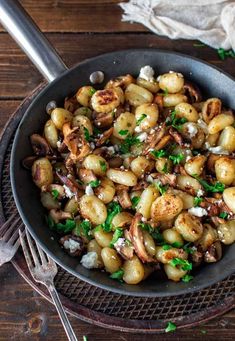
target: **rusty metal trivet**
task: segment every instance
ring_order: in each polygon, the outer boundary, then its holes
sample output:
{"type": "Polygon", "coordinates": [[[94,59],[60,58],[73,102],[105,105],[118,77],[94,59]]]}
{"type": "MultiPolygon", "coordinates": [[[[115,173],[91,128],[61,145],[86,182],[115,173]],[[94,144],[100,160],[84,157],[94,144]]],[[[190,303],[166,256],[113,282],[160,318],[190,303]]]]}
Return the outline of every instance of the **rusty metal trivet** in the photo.
{"type": "MultiPolygon", "coordinates": [[[[229,310],[235,306],[235,297],[234,293],[235,281],[235,274],[222,281],[210,287],[194,293],[185,295],[166,298],[145,298],[119,295],[109,292],[88,284],[80,280],[60,267],[55,282],[55,284],[62,297],[63,304],[71,314],[85,321],[101,326],[122,331],[133,332],[154,333],[164,331],[167,321],[175,322],[178,328],[193,326],[222,314],[229,310]]],[[[23,114],[29,105],[32,99],[44,86],[43,83],[26,99],[12,116],[5,127],[0,140],[0,186],[1,190],[0,213],[0,223],[9,217],[15,205],[12,195],[10,182],[9,171],[10,154],[12,142],[16,128],[23,114]]],[[[43,287],[33,282],[29,273],[22,254],[19,251],[13,263],[17,270],[29,283],[37,291],[49,300],[48,294],[43,287]]]]}

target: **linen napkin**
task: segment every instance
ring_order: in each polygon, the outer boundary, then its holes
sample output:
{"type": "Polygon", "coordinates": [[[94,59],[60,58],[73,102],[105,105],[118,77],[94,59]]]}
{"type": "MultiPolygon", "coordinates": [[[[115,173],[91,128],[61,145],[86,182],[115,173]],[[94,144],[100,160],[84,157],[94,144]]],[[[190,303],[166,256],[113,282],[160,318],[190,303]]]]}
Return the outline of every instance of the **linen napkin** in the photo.
{"type": "Polygon", "coordinates": [[[197,0],[193,1],[187,0],[131,0],[125,3],[120,3],[121,8],[125,11],[122,17],[122,21],[130,21],[140,23],[144,25],[156,34],[166,36],[172,39],[180,39],[178,38],[198,40],[214,48],[223,48],[227,50],[232,48],[235,52],[235,1],[215,0],[197,0]]]}

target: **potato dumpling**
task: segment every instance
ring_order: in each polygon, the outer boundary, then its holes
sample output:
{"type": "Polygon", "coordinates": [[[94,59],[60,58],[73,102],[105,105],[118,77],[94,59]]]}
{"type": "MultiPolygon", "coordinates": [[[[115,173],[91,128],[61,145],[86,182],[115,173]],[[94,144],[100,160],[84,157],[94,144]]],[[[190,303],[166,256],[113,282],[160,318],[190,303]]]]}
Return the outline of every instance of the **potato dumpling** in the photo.
{"type": "Polygon", "coordinates": [[[92,95],[91,100],[91,105],[94,110],[100,113],[107,113],[112,111],[116,108],[118,107],[121,102],[123,94],[121,88],[109,88],[111,89],[98,90],[92,95]]]}
{"type": "Polygon", "coordinates": [[[194,216],[187,212],[183,212],[176,218],[175,223],[175,228],[187,242],[194,242],[196,241],[202,236],[203,232],[203,226],[199,219],[195,216],[194,216]]]}
{"type": "Polygon", "coordinates": [[[73,117],[72,113],[67,110],[66,110],[62,108],[56,108],[52,111],[51,115],[51,119],[56,127],[57,129],[62,130],[64,124],[70,122],[72,122],[71,121],[73,117]]]}
{"type": "Polygon", "coordinates": [[[123,265],[124,274],[123,277],[124,282],[128,284],[137,284],[143,280],[145,273],[143,264],[141,262],[137,256],[134,256],[132,259],[128,260],[125,261],[123,265]]]}
{"type": "Polygon", "coordinates": [[[146,89],[135,84],[131,84],[129,85],[128,85],[125,91],[125,97],[128,102],[132,105],[136,107],[142,104],[147,103],[151,103],[153,100],[153,94],[149,91],[146,89]]]}
{"type": "Polygon", "coordinates": [[[208,130],[209,134],[214,134],[219,132],[225,128],[232,125],[234,122],[234,117],[231,115],[223,114],[221,114],[216,116],[209,122],[208,126],[208,130]]]}
{"type": "Polygon", "coordinates": [[[231,188],[226,188],[223,193],[223,198],[226,204],[233,213],[235,214],[235,187],[229,187],[231,188]]]}
{"type": "Polygon", "coordinates": [[[143,131],[145,131],[151,128],[157,127],[156,126],[158,120],[159,114],[158,106],[156,104],[152,103],[146,103],[137,107],[135,111],[135,115],[136,121],[140,130],[143,131]]]}
{"type": "Polygon", "coordinates": [[[83,195],[80,200],[79,204],[82,217],[91,221],[92,224],[97,225],[104,223],[107,217],[107,211],[106,207],[102,201],[95,196],[93,195],[83,195]]]}
{"type": "Polygon", "coordinates": [[[103,261],[105,268],[106,271],[112,274],[120,269],[122,264],[122,261],[120,257],[115,250],[109,247],[106,247],[102,249],[101,253],[101,257],[103,261]]]}
{"type": "Polygon", "coordinates": [[[44,127],[44,134],[47,141],[52,148],[57,148],[57,143],[59,140],[59,136],[58,131],[54,123],[51,119],[47,121],[44,127]]]}
{"type": "Polygon", "coordinates": [[[215,229],[209,224],[204,224],[203,227],[203,233],[199,240],[196,241],[196,245],[199,246],[202,251],[206,251],[218,238],[216,229],[215,229]]]}
{"type": "Polygon", "coordinates": [[[137,204],[136,211],[142,214],[143,216],[144,217],[148,219],[151,217],[151,210],[152,204],[157,197],[159,196],[159,192],[158,191],[154,185],[150,185],[142,192],[139,203],[137,204]]]}
{"type": "Polygon", "coordinates": [[[153,93],[157,93],[159,89],[159,86],[157,81],[155,80],[151,81],[144,79],[140,77],[138,77],[137,80],[137,85],[141,86],[141,87],[145,88],[151,92],[153,93]]]}
{"type": "Polygon", "coordinates": [[[102,156],[94,154],[89,154],[85,159],[83,162],[83,166],[87,169],[93,171],[96,175],[103,176],[104,176],[109,166],[107,162],[102,156]]]}
{"type": "Polygon", "coordinates": [[[137,179],[136,175],[132,172],[127,170],[123,170],[115,169],[110,168],[107,172],[107,177],[114,182],[122,185],[129,186],[131,187],[136,185],[137,183],[137,179]]]}
{"type": "Polygon", "coordinates": [[[170,93],[177,93],[181,91],[184,85],[184,78],[182,74],[174,72],[170,72],[168,73],[167,73],[160,75],[158,79],[159,81],[159,86],[163,91],[167,91],[170,93]]]}
{"type": "Polygon", "coordinates": [[[116,191],[115,186],[113,182],[107,178],[103,178],[100,183],[99,186],[94,189],[96,195],[100,200],[106,204],[112,201],[116,191]]]}
{"type": "Polygon", "coordinates": [[[173,194],[167,194],[167,193],[162,196],[157,198],[153,203],[151,207],[151,217],[154,221],[159,222],[157,221],[171,220],[181,212],[183,208],[183,203],[182,199],[178,196],[173,194]]]}
{"type": "Polygon", "coordinates": [[[224,244],[229,245],[235,242],[235,220],[231,220],[219,225],[217,229],[218,237],[220,241],[224,244]]]}
{"type": "Polygon", "coordinates": [[[171,244],[177,244],[178,247],[182,246],[184,243],[182,238],[179,232],[174,228],[170,228],[163,231],[162,234],[163,237],[166,242],[166,243],[171,244]]]}
{"type": "Polygon", "coordinates": [[[218,141],[218,145],[222,147],[226,150],[231,153],[235,151],[235,128],[231,126],[228,126],[224,128],[224,129],[221,133],[218,141]]]}
{"type": "Polygon", "coordinates": [[[166,107],[173,107],[183,102],[186,103],[188,100],[186,96],[180,93],[175,93],[177,94],[170,94],[163,96],[163,106],[166,107]]]}
{"type": "Polygon", "coordinates": [[[120,228],[124,228],[130,225],[133,219],[133,215],[131,213],[124,211],[121,212],[116,214],[112,220],[112,226],[113,230],[114,230],[119,227],[120,228]]]}
{"type": "Polygon", "coordinates": [[[92,95],[97,91],[91,86],[83,86],[78,90],[76,94],[76,98],[79,104],[80,104],[85,107],[89,107],[90,106],[90,102],[92,95]]]}
{"type": "Polygon", "coordinates": [[[95,239],[91,239],[93,240],[90,240],[87,246],[87,251],[90,252],[96,252],[96,253],[98,256],[98,261],[99,267],[103,268],[102,267],[104,266],[103,261],[101,255],[102,248],[97,242],[95,239]]]}
{"type": "Polygon", "coordinates": [[[164,270],[167,276],[167,278],[176,282],[179,282],[183,276],[185,276],[187,273],[187,271],[186,271],[181,268],[176,267],[172,266],[169,264],[165,264],[164,266],[164,270]]]}
{"type": "Polygon", "coordinates": [[[152,162],[145,157],[143,156],[138,156],[138,157],[132,160],[130,164],[130,167],[132,171],[137,177],[141,177],[144,173],[145,175],[147,171],[151,169],[152,162]]]}
{"type": "Polygon", "coordinates": [[[228,157],[219,157],[215,162],[215,172],[217,180],[224,184],[225,185],[231,185],[233,181],[235,178],[235,160],[232,159],[228,157]]]}
{"type": "Polygon", "coordinates": [[[81,131],[84,131],[86,128],[89,133],[89,135],[93,135],[93,128],[91,122],[89,118],[83,115],[77,115],[73,117],[72,122],[72,127],[79,127],[81,131]]]}
{"type": "Polygon", "coordinates": [[[184,167],[187,173],[192,176],[196,174],[199,176],[203,172],[205,161],[206,163],[206,157],[203,155],[198,155],[196,156],[191,158],[185,163],[184,167]]]}
{"type": "Polygon", "coordinates": [[[40,188],[43,186],[46,186],[52,184],[53,180],[53,174],[52,167],[50,161],[46,158],[40,158],[35,161],[34,162],[32,168],[32,175],[34,183],[40,188]]]}
{"type": "Polygon", "coordinates": [[[182,117],[187,119],[187,121],[192,122],[197,122],[199,118],[199,115],[195,108],[190,104],[188,103],[180,103],[175,106],[176,116],[178,117],[182,117]]]}
{"type": "Polygon", "coordinates": [[[164,264],[168,264],[172,259],[177,258],[186,260],[187,258],[187,253],[182,249],[173,247],[167,250],[160,246],[157,246],[156,249],[156,259],[160,262],[164,264]]]}
{"type": "Polygon", "coordinates": [[[132,135],[134,131],[136,124],[136,122],[135,115],[129,112],[125,112],[120,115],[114,123],[113,128],[114,126],[113,135],[116,137],[124,141],[129,134],[132,135]]]}
{"type": "Polygon", "coordinates": [[[93,233],[96,241],[100,247],[104,248],[105,247],[109,247],[113,237],[113,233],[111,232],[106,232],[100,227],[96,227],[93,233]]]}

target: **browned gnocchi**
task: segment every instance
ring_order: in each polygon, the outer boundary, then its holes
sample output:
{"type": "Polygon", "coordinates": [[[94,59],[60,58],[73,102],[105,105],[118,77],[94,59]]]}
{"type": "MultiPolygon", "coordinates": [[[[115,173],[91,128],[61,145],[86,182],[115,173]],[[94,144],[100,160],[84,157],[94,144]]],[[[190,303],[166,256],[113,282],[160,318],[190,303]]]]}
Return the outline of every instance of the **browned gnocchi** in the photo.
{"type": "Polygon", "coordinates": [[[191,271],[202,263],[218,262],[223,252],[222,244],[231,245],[235,240],[235,139],[234,116],[233,110],[225,107],[219,98],[203,98],[198,87],[190,83],[190,88],[195,96],[190,96],[187,81],[181,73],[172,71],[157,76],[151,66],[144,66],[136,78],[129,74],[120,76],[110,80],[97,90],[89,84],[79,88],[74,96],[65,100],[64,107],[55,107],[49,112],[50,116],[42,128],[42,134],[33,134],[30,138],[34,156],[30,158],[32,165],[31,170],[34,183],[40,190],[41,203],[48,213],[46,223],[63,237],[59,240],[65,251],[77,259],[85,268],[105,270],[112,279],[123,281],[131,286],[137,284],[161,269],[168,279],[177,282],[181,280],[187,283],[193,278],[191,271]]]}

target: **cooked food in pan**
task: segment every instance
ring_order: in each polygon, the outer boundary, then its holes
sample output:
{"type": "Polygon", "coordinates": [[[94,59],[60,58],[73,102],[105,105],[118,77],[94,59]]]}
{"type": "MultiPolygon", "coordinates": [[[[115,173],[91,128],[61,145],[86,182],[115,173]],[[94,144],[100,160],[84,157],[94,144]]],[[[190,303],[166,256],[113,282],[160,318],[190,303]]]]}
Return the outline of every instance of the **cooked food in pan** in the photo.
{"type": "Polygon", "coordinates": [[[73,97],[65,99],[63,108],[57,106],[55,102],[50,102],[46,109],[49,115],[43,130],[34,134],[30,138],[34,154],[23,161],[24,166],[31,169],[34,183],[40,189],[41,203],[47,210],[47,222],[50,228],[55,230],[61,235],[59,241],[66,252],[77,259],[85,268],[106,270],[112,278],[121,280],[128,284],[136,284],[144,280],[153,272],[163,270],[170,280],[188,282],[193,278],[191,271],[204,263],[218,262],[223,254],[223,245],[232,244],[235,240],[235,139],[234,114],[231,109],[225,107],[219,98],[204,98],[197,86],[185,80],[182,74],[170,71],[155,78],[153,69],[148,65],[141,69],[137,79],[128,74],[108,81],[104,88],[98,90],[90,85],[81,86],[73,97]]]}

